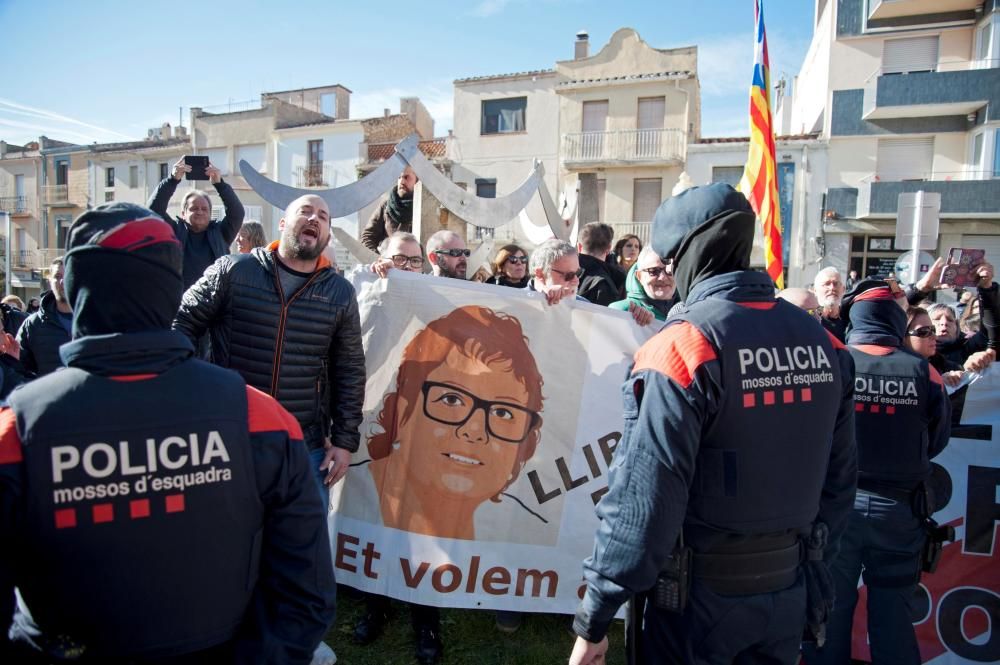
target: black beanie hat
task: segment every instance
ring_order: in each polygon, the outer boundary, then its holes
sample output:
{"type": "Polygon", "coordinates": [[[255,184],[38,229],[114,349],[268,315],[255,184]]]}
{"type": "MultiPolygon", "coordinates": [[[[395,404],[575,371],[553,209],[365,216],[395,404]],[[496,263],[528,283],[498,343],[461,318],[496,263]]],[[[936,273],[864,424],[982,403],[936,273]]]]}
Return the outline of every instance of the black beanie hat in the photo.
{"type": "Polygon", "coordinates": [[[130,203],[110,203],[86,212],[76,219],[69,230],[66,248],[64,281],[67,298],[74,312],[73,337],[114,333],[169,329],[183,294],[182,265],[182,249],[170,224],[148,209],[130,203]]]}
{"type": "Polygon", "coordinates": [[[897,297],[889,283],[883,280],[867,279],[856,284],[842,299],[840,316],[850,321],[846,336],[861,343],[871,343],[889,346],[900,346],[906,331],[906,312],[897,302],[897,297]]]}
{"type": "Polygon", "coordinates": [[[690,290],[697,282],[712,276],[749,268],[756,217],[745,196],[727,184],[716,183],[708,186],[690,188],[663,202],[656,211],[653,222],[651,242],[653,249],[664,261],[673,260],[673,272],[680,298],[685,301],[690,290]]]}

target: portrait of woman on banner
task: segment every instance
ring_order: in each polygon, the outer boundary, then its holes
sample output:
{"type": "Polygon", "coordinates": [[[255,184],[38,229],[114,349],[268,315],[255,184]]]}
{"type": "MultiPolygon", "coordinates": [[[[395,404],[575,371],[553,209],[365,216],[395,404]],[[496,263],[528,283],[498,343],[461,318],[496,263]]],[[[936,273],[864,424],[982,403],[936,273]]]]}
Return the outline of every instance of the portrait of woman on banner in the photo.
{"type": "Polygon", "coordinates": [[[480,306],[463,306],[435,320],[416,333],[403,350],[393,392],[386,394],[367,445],[371,460],[368,469],[378,495],[382,521],[385,526],[429,536],[475,540],[475,513],[483,503],[503,501],[505,490],[517,479],[526,463],[534,455],[540,440],[543,407],[542,378],[518,319],[480,306]]]}

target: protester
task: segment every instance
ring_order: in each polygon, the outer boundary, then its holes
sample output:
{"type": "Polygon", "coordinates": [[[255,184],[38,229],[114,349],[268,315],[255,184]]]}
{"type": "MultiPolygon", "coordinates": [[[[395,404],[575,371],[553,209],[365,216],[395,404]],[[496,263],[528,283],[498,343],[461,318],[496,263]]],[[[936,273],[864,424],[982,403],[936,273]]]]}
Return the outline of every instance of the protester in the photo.
{"type": "Polygon", "coordinates": [[[332,269],[322,255],[330,237],[328,204],[318,196],[306,195],[290,203],[279,223],[281,238],[248,254],[223,255],[185,294],[173,325],[194,341],[207,331],[211,336],[215,364],[238,371],[250,385],[270,392],[298,419],[321,485],[330,486],[346,473],[350,456],[359,446],[365,371],[356,298],[352,286],[332,269]]]}
{"type": "Polygon", "coordinates": [[[842,317],[840,311],[841,301],[846,290],[839,271],[833,267],[826,267],[819,271],[814,280],[813,289],[823,310],[822,325],[842,343],[846,338],[847,321],[846,317],[842,317]]]}
{"type": "Polygon", "coordinates": [[[383,244],[380,258],[371,264],[360,264],[349,272],[345,276],[360,297],[366,289],[378,279],[387,277],[390,271],[394,270],[421,273],[424,265],[424,259],[419,241],[412,233],[398,231],[392,234],[383,244]]]}
{"type": "MultiPolygon", "coordinates": [[[[906,335],[904,339],[904,347],[928,360],[929,364],[939,372],[945,385],[952,388],[960,386],[965,376],[965,369],[959,364],[948,360],[937,351],[934,326],[925,308],[912,306],[907,309],[906,335]]],[[[963,386],[950,395],[951,408],[952,412],[951,419],[953,426],[960,423],[968,387],[963,386]]]]}
{"type": "Polygon", "coordinates": [[[414,191],[418,179],[411,167],[407,166],[397,179],[397,184],[374,211],[360,237],[361,243],[371,250],[377,252],[380,245],[385,239],[397,231],[412,232],[413,199],[414,191]]]}
{"type": "Polygon", "coordinates": [[[184,285],[186,289],[198,280],[209,266],[217,259],[228,254],[230,246],[236,237],[244,219],[244,209],[239,199],[231,187],[223,181],[221,171],[210,162],[206,172],[222,201],[225,210],[223,219],[211,220],[212,204],[207,193],[194,189],[188,190],[182,201],[182,212],[178,219],[171,218],[167,212],[167,207],[180,182],[192,169],[182,157],[173,166],[170,175],[160,182],[149,202],[149,208],[173,226],[175,233],[183,248],[184,274],[184,285]]]}
{"type": "Polygon", "coordinates": [[[577,290],[580,296],[595,304],[606,306],[622,298],[625,287],[625,272],[619,266],[605,262],[610,251],[613,237],[613,229],[607,224],[593,222],[583,226],[580,230],[577,247],[580,265],[584,272],[577,290]]]}
{"type": "Polygon", "coordinates": [[[650,312],[657,321],[665,321],[670,310],[677,302],[675,282],[671,270],[671,266],[664,263],[651,247],[647,247],[642,250],[629,270],[626,283],[626,298],[609,304],[611,308],[628,311],[638,307],[650,312]]]}
{"type": "Polygon", "coordinates": [[[263,226],[260,222],[249,220],[244,221],[236,238],[236,242],[238,253],[243,254],[249,253],[254,248],[268,245],[263,226]]]}
{"type": "Polygon", "coordinates": [[[492,262],[492,276],[487,279],[485,283],[524,289],[529,281],[528,268],[528,255],[521,247],[515,244],[508,244],[501,248],[492,262]]]}
{"type": "Polygon", "coordinates": [[[440,230],[433,234],[427,241],[426,249],[428,261],[430,262],[432,274],[436,276],[466,280],[467,263],[471,253],[462,237],[450,230],[440,230]]]}
{"type": "Polygon", "coordinates": [[[31,314],[39,311],[40,307],[40,300],[37,298],[30,298],[28,304],[27,308],[25,311],[26,314],[31,314]]]}
{"type": "Polygon", "coordinates": [[[822,324],[822,315],[823,309],[820,305],[815,293],[805,288],[793,287],[789,287],[779,292],[776,297],[787,301],[803,310],[822,324]]]}
{"type": "Polygon", "coordinates": [[[811,665],[838,664],[850,662],[854,610],[858,599],[858,582],[863,570],[867,593],[868,641],[873,662],[922,662],[912,622],[913,596],[920,578],[920,559],[925,540],[925,521],[937,508],[927,500],[925,485],[931,474],[930,461],[947,446],[950,428],[950,408],[939,373],[924,358],[903,349],[907,328],[907,315],[898,305],[888,282],[880,280],[861,281],[845,299],[842,314],[850,320],[848,334],[849,350],[856,366],[856,436],[858,451],[858,487],[854,507],[833,570],[836,595],[825,646],[807,648],[806,659],[811,665]]]}
{"type": "Polygon", "coordinates": [[[629,271],[638,258],[643,246],[639,237],[633,234],[626,234],[619,239],[614,245],[612,255],[618,266],[625,272],[629,271]]]}
{"type": "Polygon", "coordinates": [[[859,280],[859,276],[857,270],[850,270],[846,281],[845,286],[846,290],[850,290],[857,284],[859,280]]]}
{"type": "Polygon", "coordinates": [[[169,325],[183,294],[182,249],[171,227],[146,208],[116,202],[84,213],[69,229],[65,270],[66,293],[73,309],[73,340],[61,349],[68,368],[28,384],[10,396],[10,406],[0,411],[0,616],[15,619],[3,634],[4,662],[23,664],[60,662],[189,664],[271,662],[306,664],[335,617],[335,590],[324,509],[311,483],[309,465],[297,422],[269,396],[248,386],[238,375],[192,359],[193,346],[169,325]],[[199,477],[205,481],[182,492],[176,482],[199,477]]]}
{"type": "Polygon", "coordinates": [[[41,309],[27,318],[18,331],[17,340],[20,346],[20,361],[26,371],[38,376],[43,376],[63,366],[63,361],[60,355],[60,346],[71,340],[72,322],[72,309],[65,292],[64,281],[65,272],[62,258],[55,258],[48,269],[48,279],[50,290],[43,296],[41,309]]]}
{"type": "Polygon", "coordinates": [[[853,371],[847,351],[803,312],[774,296],[773,283],[765,273],[749,270],[756,216],[743,195],[724,183],[688,189],[662,203],[654,218],[651,246],[664,261],[671,260],[681,305],[665,328],[636,353],[633,370],[623,389],[627,425],[609,471],[609,489],[596,508],[601,521],[593,555],[583,563],[587,589],[573,625],[578,636],[570,665],[601,663],[608,646],[606,634],[615,612],[630,595],[671,586],[668,571],[690,568],[693,581],[681,574],[674,581],[690,585],[686,605],[655,592],[640,612],[637,662],[690,664],[744,662],[796,663],[805,625],[819,632],[827,599],[811,592],[827,572],[823,557],[832,558],[854,497],[856,464],[853,440],[853,371]],[[806,346],[813,351],[810,357],[790,368],[774,361],[806,346]],[[806,428],[811,445],[802,445],[806,428]]]}
{"type": "Polygon", "coordinates": [[[12,335],[16,335],[21,326],[28,316],[25,312],[25,306],[22,300],[16,295],[6,295],[0,302],[0,316],[2,316],[2,327],[4,332],[12,335]]]}

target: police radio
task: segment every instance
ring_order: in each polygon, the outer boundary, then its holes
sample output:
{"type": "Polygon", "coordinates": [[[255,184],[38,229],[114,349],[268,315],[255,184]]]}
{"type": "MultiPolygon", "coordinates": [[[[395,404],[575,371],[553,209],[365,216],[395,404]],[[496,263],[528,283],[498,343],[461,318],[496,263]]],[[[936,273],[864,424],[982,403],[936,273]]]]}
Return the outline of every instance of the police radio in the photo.
{"type": "Polygon", "coordinates": [[[690,587],[691,575],[692,549],[683,545],[683,537],[681,536],[678,545],[667,562],[666,567],[658,576],[650,598],[653,605],[659,609],[679,613],[683,612],[687,605],[690,587]]]}

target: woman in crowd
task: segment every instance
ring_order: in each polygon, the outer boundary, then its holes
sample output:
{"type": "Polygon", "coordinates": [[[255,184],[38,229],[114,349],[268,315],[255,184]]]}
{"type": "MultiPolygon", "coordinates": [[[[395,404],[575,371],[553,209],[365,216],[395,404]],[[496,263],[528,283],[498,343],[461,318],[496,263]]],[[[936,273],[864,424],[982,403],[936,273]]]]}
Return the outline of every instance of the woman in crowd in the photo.
{"type": "MultiPolygon", "coordinates": [[[[904,344],[906,348],[928,360],[929,364],[940,373],[946,386],[954,387],[960,384],[964,375],[965,371],[962,365],[947,359],[937,351],[937,343],[935,335],[935,327],[925,308],[912,306],[907,309],[907,323],[904,344]]],[[[953,425],[959,423],[967,391],[966,387],[951,394],[952,418],[953,425]]]]}
{"type": "Polygon", "coordinates": [[[253,248],[266,246],[267,241],[262,224],[256,221],[244,221],[236,238],[236,243],[239,254],[248,254],[253,248]]]}
{"type": "Polygon", "coordinates": [[[619,266],[625,271],[629,271],[636,262],[643,247],[641,240],[635,234],[626,234],[617,241],[613,248],[613,253],[619,266]]]}
{"type": "Polygon", "coordinates": [[[628,311],[633,307],[640,307],[652,313],[656,320],[664,322],[670,309],[677,301],[675,294],[676,288],[671,266],[664,263],[651,247],[647,247],[641,251],[629,271],[626,282],[626,298],[609,304],[611,308],[628,311]]]}
{"type": "Polygon", "coordinates": [[[528,256],[522,248],[515,244],[509,244],[502,247],[498,252],[493,262],[493,276],[487,279],[485,283],[518,288],[526,288],[529,279],[528,272],[528,256]]]}

